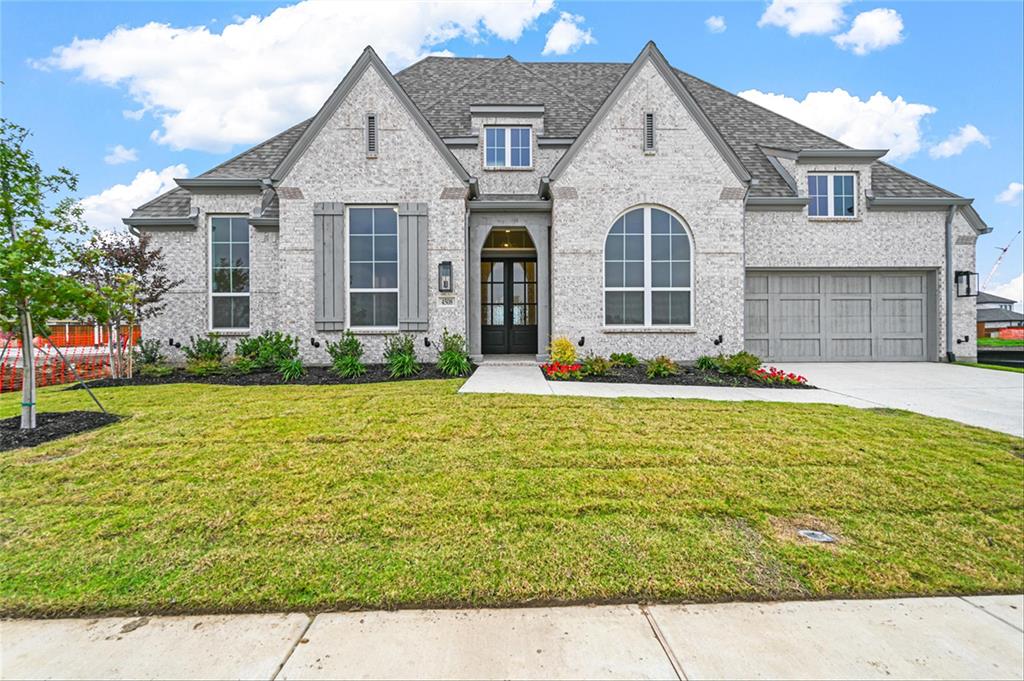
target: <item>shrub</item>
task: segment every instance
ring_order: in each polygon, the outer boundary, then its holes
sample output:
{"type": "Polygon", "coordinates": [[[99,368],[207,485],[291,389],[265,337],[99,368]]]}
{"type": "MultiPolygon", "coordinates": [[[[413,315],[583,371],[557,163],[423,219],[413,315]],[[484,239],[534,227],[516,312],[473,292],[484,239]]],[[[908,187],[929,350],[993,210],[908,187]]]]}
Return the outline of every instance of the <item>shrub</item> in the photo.
{"type": "Polygon", "coordinates": [[[626,353],[612,353],[610,356],[611,363],[616,366],[621,366],[627,368],[632,368],[638,366],[640,363],[639,359],[633,354],[628,352],[626,353]]]}
{"type": "Polygon", "coordinates": [[[246,357],[236,356],[231,366],[232,371],[238,374],[249,374],[256,371],[261,367],[258,367],[255,361],[246,357]]]}
{"type": "Polygon", "coordinates": [[[576,347],[566,336],[561,336],[552,340],[549,347],[549,352],[550,362],[553,364],[572,365],[577,363],[577,356],[576,347]]]}
{"type": "Polygon", "coordinates": [[[283,380],[290,381],[297,380],[305,376],[306,370],[300,358],[296,357],[289,359],[284,359],[280,361],[276,368],[278,373],[283,380]]]}
{"type": "Polygon", "coordinates": [[[291,360],[298,358],[298,338],[279,332],[264,331],[261,335],[240,340],[235,347],[235,356],[251,361],[254,370],[261,370],[276,369],[282,361],[291,360]]]}
{"type": "Polygon", "coordinates": [[[679,373],[678,365],[672,360],[663,354],[649,361],[646,367],[646,375],[648,379],[659,378],[665,378],[679,373]]]}
{"type": "Polygon", "coordinates": [[[708,355],[702,355],[696,359],[694,367],[702,371],[710,371],[717,370],[718,365],[716,358],[708,355]]]}
{"type": "Polygon", "coordinates": [[[471,370],[472,366],[470,362],[464,337],[459,334],[452,334],[445,328],[442,333],[441,349],[439,353],[437,365],[439,370],[447,376],[466,376],[471,370]]]}
{"type": "Polygon", "coordinates": [[[791,372],[787,373],[782,370],[775,367],[769,367],[768,369],[760,368],[752,370],[749,375],[754,379],[763,383],[769,384],[807,385],[807,379],[803,376],[791,372]]]}
{"type": "Polygon", "coordinates": [[[364,350],[363,345],[356,335],[347,330],[338,341],[326,343],[326,349],[332,360],[332,371],[343,378],[354,378],[366,374],[366,368],[362,361],[364,350]]]}
{"type": "Polygon", "coordinates": [[[729,375],[740,376],[746,376],[761,365],[761,359],[745,350],[731,355],[720,355],[716,360],[716,368],[721,372],[729,375]]]}
{"type": "Polygon", "coordinates": [[[384,358],[391,378],[403,378],[411,376],[419,372],[420,368],[415,356],[414,343],[413,337],[409,335],[396,335],[388,338],[385,345],[384,358]]]}
{"type": "Polygon", "coordinates": [[[601,356],[591,354],[584,357],[581,363],[580,372],[582,376],[606,376],[614,365],[608,360],[601,356]]]}
{"type": "Polygon", "coordinates": [[[167,376],[173,373],[173,368],[169,366],[155,363],[144,363],[139,366],[138,371],[139,375],[145,377],[162,377],[167,376]]]}
{"type": "Polygon", "coordinates": [[[186,373],[196,376],[209,376],[223,374],[225,367],[219,359],[191,359],[186,362],[185,369],[186,373]]]}
{"type": "Polygon", "coordinates": [[[542,369],[548,378],[552,380],[576,380],[580,378],[580,373],[581,365],[578,363],[567,364],[556,362],[551,362],[542,365],[542,369]]]}
{"type": "Polygon", "coordinates": [[[155,339],[140,340],[137,347],[138,351],[139,363],[142,365],[155,365],[159,364],[165,360],[165,356],[161,353],[161,342],[155,339]]]}
{"type": "Polygon", "coordinates": [[[189,342],[182,350],[185,356],[188,361],[214,361],[219,364],[224,358],[227,353],[227,345],[219,339],[218,334],[211,333],[206,336],[195,337],[189,336],[189,342]]]}

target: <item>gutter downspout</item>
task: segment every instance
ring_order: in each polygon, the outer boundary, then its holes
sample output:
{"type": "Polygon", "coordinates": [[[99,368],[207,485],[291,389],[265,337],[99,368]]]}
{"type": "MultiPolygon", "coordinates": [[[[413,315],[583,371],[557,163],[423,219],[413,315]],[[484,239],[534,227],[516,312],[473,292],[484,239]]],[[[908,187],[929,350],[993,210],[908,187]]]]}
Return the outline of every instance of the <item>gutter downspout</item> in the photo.
{"type": "Polygon", "coordinates": [[[957,361],[953,350],[953,298],[954,284],[953,279],[954,273],[952,268],[953,264],[953,222],[957,209],[957,205],[950,205],[947,214],[945,226],[945,332],[946,358],[949,363],[957,361]]]}

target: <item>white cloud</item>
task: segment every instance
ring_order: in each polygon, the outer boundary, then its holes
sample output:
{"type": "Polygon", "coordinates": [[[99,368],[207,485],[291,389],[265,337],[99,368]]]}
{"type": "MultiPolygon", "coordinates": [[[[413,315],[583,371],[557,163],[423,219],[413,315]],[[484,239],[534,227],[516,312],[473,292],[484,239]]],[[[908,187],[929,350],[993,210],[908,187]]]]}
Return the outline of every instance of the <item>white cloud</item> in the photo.
{"type": "Polygon", "coordinates": [[[105,163],[111,165],[117,165],[138,160],[137,150],[133,148],[127,148],[120,144],[116,146],[109,148],[109,153],[104,158],[105,163]]]}
{"type": "Polygon", "coordinates": [[[33,63],[39,68],[56,68],[77,72],[84,80],[124,89],[140,106],[124,115],[132,119],[143,109],[160,122],[153,139],[174,148],[224,152],[234,144],[258,142],[315,112],[368,43],[391,68],[403,67],[448,40],[460,37],[480,41],[490,36],[516,42],[538,17],[553,9],[553,0],[428,2],[363,0],[343,3],[306,0],[214,30],[207,26],[180,27],[153,22],[139,27],[119,27],[100,38],[78,39],[55,49],[50,57],[33,63]]]}
{"type": "Polygon", "coordinates": [[[828,34],[839,30],[845,18],[842,7],[850,0],[773,0],[765,10],[758,22],[758,27],[775,26],[785,28],[790,35],[795,37],[805,34],[828,34]]]}
{"type": "Polygon", "coordinates": [[[726,22],[723,16],[715,15],[707,18],[704,23],[709,31],[713,33],[721,33],[725,31],[727,27],[726,22]]]}
{"type": "Polygon", "coordinates": [[[185,164],[177,164],[158,171],[149,169],[138,172],[129,184],[116,184],[96,194],[84,198],[81,202],[84,220],[92,227],[110,230],[119,230],[123,227],[122,218],[129,216],[134,208],[175,187],[174,178],[187,177],[190,171],[185,164]]]}
{"type": "Polygon", "coordinates": [[[990,148],[990,141],[978,128],[971,124],[967,124],[941,142],[931,147],[928,154],[933,158],[938,159],[959,155],[971,144],[978,143],[990,148]]]}
{"type": "Polygon", "coordinates": [[[574,52],[584,45],[593,44],[596,40],[589,29],[584,30],[579,26],[586,18],[566,12],[561,12],[559,19],[547,33],[545,45],[542,52],[543,55],[563,55],[574,52]]]}
{"type": "Polygon", "coordinates": [[[1013,309],[1019,312],[1024,311],[1022,308],[1022,301],[1024,301],[1024,273],[1015,276],[1015,278],[1008,282],[987,287],[986,292],[1012,300],[1016,302],[1013,309]]]}
{"type": "Polygon", "coordinates": [[[856,148],[890,149],[886,159],[895,161],[909,157],[921,148],[921,123],[924,117],[938,110],[930,105],[906,102],[900,95],[893,100],[879,91],[865,101],[840,88],[831,91],[809,92],[802,101],[784,95],[751,90],[740,92],[740,96],[856,148]]]}
{"type": "Polygon", "coordinates": [[[843,49],[851,49],[854,54],[862,56],[874,51],[901,43],[904,37],[902,33],[904,27],[902,17],[895,9],[877,8],[857,15],[854,19],[850,29],[845,33],[831,37],[836,45],[843,49]]]}
{"type": "Polygon", "coordinates": [[[999,193],[996,198],[996,202],[1016,205],[1019,201],[1021,195],[1024,190],[1024,183],[1018,182],[1010,182],[1005,190],[999,193]]]}

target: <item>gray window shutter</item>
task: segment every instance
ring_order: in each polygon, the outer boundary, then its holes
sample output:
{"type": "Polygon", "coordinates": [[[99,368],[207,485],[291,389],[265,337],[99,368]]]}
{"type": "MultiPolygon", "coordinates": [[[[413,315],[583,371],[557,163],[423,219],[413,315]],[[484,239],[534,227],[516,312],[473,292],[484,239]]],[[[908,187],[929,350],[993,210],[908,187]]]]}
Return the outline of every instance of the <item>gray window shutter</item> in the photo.
{"type": "Polygon", "coordinates": [[[428,327],[428,294],[430,286],[427,259],[428,220],[426,203],[399,203],[398,215],[399,257],[399,303],[398,312],[399,330],[404,331],[426,331],[428,327]]]}
{"type": "Polygon", "coordinates": [[[345,329],[344,237],[344,204],[333,202],[319,202],[314,204],[314,266],[315,330],[320,331],[340,331],[345,329]]]}

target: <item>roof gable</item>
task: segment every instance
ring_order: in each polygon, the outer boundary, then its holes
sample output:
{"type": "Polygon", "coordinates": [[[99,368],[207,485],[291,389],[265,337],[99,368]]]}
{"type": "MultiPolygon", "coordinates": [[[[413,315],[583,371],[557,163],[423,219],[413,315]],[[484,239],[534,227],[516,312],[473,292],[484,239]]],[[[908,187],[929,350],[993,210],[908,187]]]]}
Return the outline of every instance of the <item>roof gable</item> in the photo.
{"type": "Polygon", "coordinates": [[[322,129],[366,70],[373,68],[412,117],[418,126],[459,178],[465,182],[469,181],[470,177],[461,164],[444,143],[440,137],[402,88],[371,47],[367,46],[338,86],[301,134],[272,174],[271,179],[276,183],[285,178],[296,162],[306,150],[312,141],[322,129]]]}
{"type": "Polygon", "coordinates": [[[550,179],[554,180],[567,168],[594,131],[637,75],[645,64],[650,63],[656,68],[719,153],[739,180],[745,183],[751,181],[751,176],[737,155],[724,139],[721,134],[676,76],[672,68],[653,42],[649,42],[626,71],[572,144],[555,165],[550,174],[550,179]]]}

